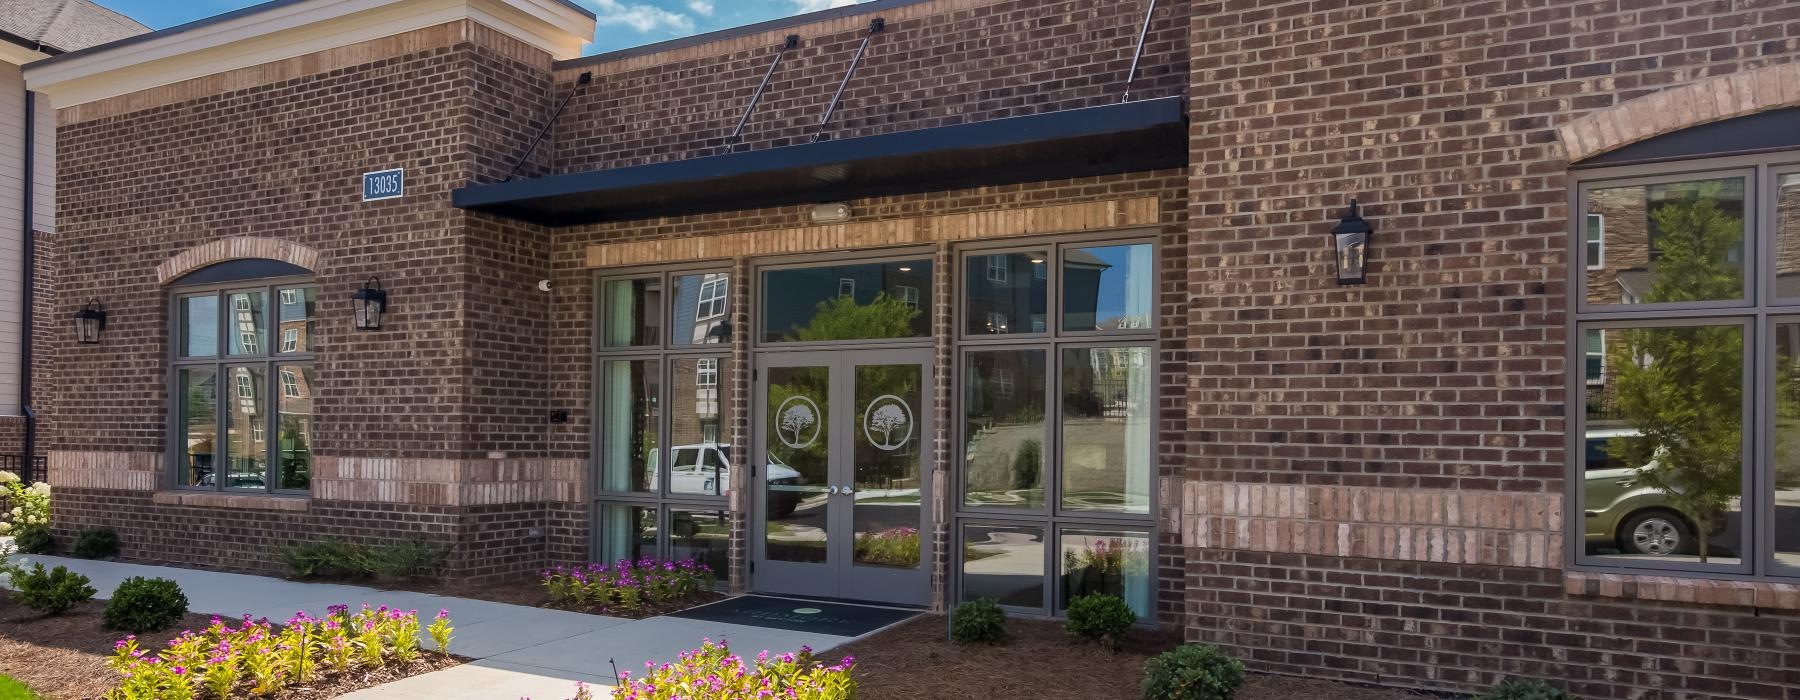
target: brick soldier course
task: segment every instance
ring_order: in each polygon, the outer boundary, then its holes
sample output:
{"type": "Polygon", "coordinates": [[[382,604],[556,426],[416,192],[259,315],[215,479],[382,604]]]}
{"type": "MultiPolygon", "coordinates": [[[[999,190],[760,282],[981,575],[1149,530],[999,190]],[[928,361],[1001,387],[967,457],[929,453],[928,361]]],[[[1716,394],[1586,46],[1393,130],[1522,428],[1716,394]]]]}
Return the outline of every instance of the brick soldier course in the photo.
{"type": "MultiPolygon", "coordinates": [[[[276,573],[280,546],[327,535],[379,541],[416,536],[452,545],[446,576],[489,581],[590,558],[596,550],[595,271],[708,262],[731,274],[729,367],[719,375],[734,466],[752,462],[752,265],[789,256],[902,249],[933,260],[933,471],[931,601],[940,610],[957,594],[958,374],[957,253],[970,243],[1139,233],[1157,241],[1153,622],[1238,653],[1253,669],[1443,691],[1475,691],[1512,674],[1556,679],[1584,696],[1774,698],[1800,694],[1800,583],[1589,570],[1571,562],[1566,459],[1571,167],[1625,146],[1711,122],[1800,105],[1800,7],[1782,2],[1159,2],[1149,21],[1138,72],[1127,81],[1147,3],[1061,0],[892,0],[585,59],[546,48],[547,23],[533,32],[487,24],[499,0],[469,0],[470,16],[207,72],[174,62],[181,78],[116,92],[28,70],[59,108],[59,203],[52,314],[39,314],[56,362],[46,371],[56,534],[113,526],[132,559],[276,573]],[[885,19],[826,131],[833,141],[1174,96],[1187,99],[1188,167],[850,198],[851,220],[815,224],[804,205],[551,227],[452,207],[452,189],[504,180],[541,128],[549,131],[516,175],[522,180],[806,144],[876,16],[885,19]],[[305,496],[175,489],[170,426],[170,284],[218,262],[274,259],[312,271],[317,284],[312,480],[305,496]],[[1326,233],[1353,196],[1377,228],[1367,286],[1338,286],[1326,233]],[[395,300],[380,331],[353,331],[348,299],[372,275],[395,300]],[[105,300],[109,322],[100,345],[77,345],[65,319],[87,298],[105,300]],[[359,175],[392,166],[407,169],[404,198],[361,202],[359,175]],[[737,141],[729,135],[788,34],[798,35],[737,141]]],[[[738,469],[729,493],[731,588],[756,591],[750,551],[754,489],[738,469]]],[[[1645,265],[1650,235],[1623,236],[1608,265],[1645,265]]]]}

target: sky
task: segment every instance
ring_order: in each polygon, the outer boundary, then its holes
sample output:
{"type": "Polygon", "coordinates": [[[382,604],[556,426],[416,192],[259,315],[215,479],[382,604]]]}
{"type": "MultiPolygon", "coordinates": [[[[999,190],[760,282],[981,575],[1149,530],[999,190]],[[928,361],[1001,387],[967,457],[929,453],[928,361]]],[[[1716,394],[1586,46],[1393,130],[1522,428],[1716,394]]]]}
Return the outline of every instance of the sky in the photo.
{"type": "MultiPolygon", "coordinates": [[[[599,16],[596,40],[586,48],[589,54],[626,48],[818,10],[855,4],[858,0],[574,0],[599,16]]],[[[256,4],[260,0],[186,0],[179,2],[164,0],[96,0],[99,4],[127,15],[152,28],[158,30],[256,4]]]]}

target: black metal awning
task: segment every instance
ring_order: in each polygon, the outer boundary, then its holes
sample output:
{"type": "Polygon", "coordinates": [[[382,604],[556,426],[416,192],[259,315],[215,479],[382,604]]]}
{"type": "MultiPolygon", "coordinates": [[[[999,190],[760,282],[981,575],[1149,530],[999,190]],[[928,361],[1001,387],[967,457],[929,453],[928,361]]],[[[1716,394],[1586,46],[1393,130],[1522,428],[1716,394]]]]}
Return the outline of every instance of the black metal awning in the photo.
{"type": "Polygon", "coordinates": [[[539,224],[558,226],[727,211],[1119,173],[1186,166],[1188,152],[1185,104],[1179,96],[950,126],[728,154],[663,163],[463,187],[453,193],[453,206],[539,224]]]}

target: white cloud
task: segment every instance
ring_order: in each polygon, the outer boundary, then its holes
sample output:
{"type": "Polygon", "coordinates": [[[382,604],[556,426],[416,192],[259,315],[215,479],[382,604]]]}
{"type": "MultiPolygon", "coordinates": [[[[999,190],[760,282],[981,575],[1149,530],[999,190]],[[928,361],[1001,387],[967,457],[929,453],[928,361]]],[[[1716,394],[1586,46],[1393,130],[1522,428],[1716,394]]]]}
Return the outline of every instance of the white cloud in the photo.
{"type": "Polygon", "coordinates": [[[708,0],[690,0],[687,5],[689,9],[701,16],[710,17],[714,11],[714,3],[708,0]]]}
{"type": "Polygon", "coordinates": [[[646,4],[628,4],[619,0],[589,0],[589,4],[596,10],[598,24],[604,26],[626,26],[640,33],[649,33],[660,29],[675,33],[691,33],[695,27],[692,17],[646,4]]]}
{"type": "Polygon", "coordinates": [[[839,7],[843,7],[856,4],[859,0],[790,0],[795,7],[796,13],[804,13],[839,7]]]}

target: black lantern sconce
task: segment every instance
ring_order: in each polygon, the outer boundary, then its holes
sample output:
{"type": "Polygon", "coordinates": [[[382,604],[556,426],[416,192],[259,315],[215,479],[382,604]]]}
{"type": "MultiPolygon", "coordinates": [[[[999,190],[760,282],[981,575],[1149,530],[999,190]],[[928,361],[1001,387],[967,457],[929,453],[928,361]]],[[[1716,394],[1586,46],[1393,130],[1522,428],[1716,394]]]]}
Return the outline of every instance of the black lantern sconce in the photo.
{"type": "Polygon", "coordinates": [[[1340,285],[1361,285],[1366,283],[1368,248],[1373,227],[1360,216],[1358,202],[1352,198],[1346,214],[1331,231],[1333,239],[1337,273],[1337,280],[1340,285]]]}
{"type": "Polygon", "coordinates": [[[106,312],[96,298],[80,309],[74,316],[78,343],[91,345],[100,343],[101,334],[106,324],[106,312]]]}
{"type": "Polygon", "coordinates": [[[380,330],[383,315],[387,309],[387,294],[381,287],[378,277],[371,277],[353,296],[356,330],[361,331],[380,330]]]}

